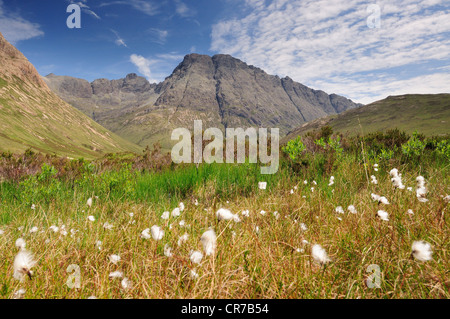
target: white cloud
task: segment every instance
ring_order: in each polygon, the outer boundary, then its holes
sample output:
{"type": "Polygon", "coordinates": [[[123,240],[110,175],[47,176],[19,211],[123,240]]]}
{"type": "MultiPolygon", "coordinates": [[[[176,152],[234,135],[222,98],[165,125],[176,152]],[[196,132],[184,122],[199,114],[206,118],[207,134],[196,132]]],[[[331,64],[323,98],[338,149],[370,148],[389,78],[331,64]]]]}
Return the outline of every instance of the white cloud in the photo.
{"type": "Polygon", "coordinates": [[[147,15],[152,16],[153,16],[159,13],[159,7],[161,6],[150,1],[140,0],[130,0],[126,1],[114,1],[102,3],[98,6],[101,7],[112,5],[129,5],[133,8],[147,15]]]}
{"type": "Polygon", "coordinates": [[[185,3],[180,0],[175,0],[176,9],[176,13],[180,16],[183,17],[190,17],[195,15],[196,13],[194,9],[188,7],[185,3]]]}
{"type": "Polygon", "coordinates": [[[440,71],[422,69],[421,74],[412,72],[407,75],[393,74],[392,68],[409,67],[414,71],[416,66],[431,60],[446,66],[450,61],[450,11],[430,6],[446,4],[445,0],[434,0],[422,1],[414,0],[378,1],[381,11],[381,29],[371,29],[366,25],[369,14],[366,10],[369,2],[361,0],[311,0],[299,1],[277,0],[269,2],[261,0],[246,0],[247,6],[252,9],[249,14],[242,17],[234,17],[220,21],[213,26],[211,36],[211,50],[222,53],[228,53],[265,70],[269,73],[284,76],[288,75],[295,80],[315,88],[344,95],[358,101],[369,101],[381,96],[393,94],[389,89],[399,93],[410,91],[412,82],[416,90],[444,91],[449,82],[434,83],[430,85],[420,85],[413,79],[425,79],[434,74],[431,79],[438,79],[446,75],[440,71]],[[385,74],[383,86],[379,87],[377,80],[364,74],[373,72],[385,74]]]}
{"type": "Polygon", "coordinates": [[[159,81],[152,79],[152,74],[150,69],[151,63],[151,61],[147,59],[142,56],[134,54],[133,53],[130,57],[130,61],[138,68],[139,73],[143,74],[151,84],[159,81]]]}
{"type": "Polygon", "coordinates": [[[164,44],[166,41],[169,34],[170,33],[166,30],[162,30],[157,28],[150,28],[147,32],[150,36],[151,41],[161,44],[164,44]]]}
{"type": "Polygon", "coordinates": [[[100,20],[101,19],[100,16],[95,13],[87,4],[87,0],[83,0],[79,1],[70,0],[68,1],[72,4],[76,4],[80,7],[82,11],[94,17],[95,18],[100,20]]]}
{"type": "Polygon", "coordinates": [[[125,42],[120,36],[117,31],[113,30],[112,28],[111,30],[116,36],[115,44],[119,46],[122,46],[127,47],[127,46],[125,42]]]}
{"type": "Polygon", "coordinates": [[[0,0],[0,31],[6,39],[14,45],[18,42],[23,40],[27,40],[36,37],[45,35],[41,29],[39,24],[30,22],[31,21],[26,20],[17,14],[16,13],[12,13],[4,9],[3,2],[4,1],[0,0]]]}

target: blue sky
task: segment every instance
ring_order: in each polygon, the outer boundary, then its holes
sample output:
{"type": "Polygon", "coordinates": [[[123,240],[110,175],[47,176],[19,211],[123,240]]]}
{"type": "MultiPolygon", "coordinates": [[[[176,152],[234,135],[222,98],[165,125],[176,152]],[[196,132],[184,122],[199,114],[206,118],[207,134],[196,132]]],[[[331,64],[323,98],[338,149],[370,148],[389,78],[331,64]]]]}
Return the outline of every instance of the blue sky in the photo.
{"type": "Polygon", "coordinates": [[[450,2],[446,0],[400,0],[372,1],[350,0],[171,0],[158,1],[148,0],[0,0],[0,32],[21,51],[34,64],[41,75],[52,73],[83,78],[91,81],[97,78],[117,79],[134,72],[146,77],[151,82],[163,81],[181,61],[183,56],[192,52],[211,55],[226,53],[281,77],[287,76],[310,87],[346,96],[358,102],[367,103],[392,95],[411,93],[450,93],[450,2]],[[74,2],[82,8],[80,29],[70,29],[66,26],[67,6],[74,2]]]}

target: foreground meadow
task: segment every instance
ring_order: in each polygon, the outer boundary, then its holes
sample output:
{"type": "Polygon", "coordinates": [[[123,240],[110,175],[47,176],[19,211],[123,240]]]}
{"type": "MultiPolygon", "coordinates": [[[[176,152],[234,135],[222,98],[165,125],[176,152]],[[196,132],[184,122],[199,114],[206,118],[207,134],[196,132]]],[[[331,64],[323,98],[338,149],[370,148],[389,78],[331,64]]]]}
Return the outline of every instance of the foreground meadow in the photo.
{"type": "Polygon", "coordinates": [[[388,149],[377,149],[367,141],[335,148],[329,138],[328,148],[318,139],[314,145],[301,150],[302,157],[283,158],[276,175],[260,175],[258,164],[224,164],[171,166],[154,170],[138,169],[126,161],[115,168],[105,169],[105,164],[65,160],[47,157],[34,174],[22,173],[36,161],[36,154],[25,154],[20,159],[4,155],[3,162],[22,170],[21,176],[4,178],[0,185],[0,298],[387,298],[450,298],[448,210],[450,189],[448,157],[425,148],[415,157],[396,149],[390,156],[383,155],[388,149]]]}

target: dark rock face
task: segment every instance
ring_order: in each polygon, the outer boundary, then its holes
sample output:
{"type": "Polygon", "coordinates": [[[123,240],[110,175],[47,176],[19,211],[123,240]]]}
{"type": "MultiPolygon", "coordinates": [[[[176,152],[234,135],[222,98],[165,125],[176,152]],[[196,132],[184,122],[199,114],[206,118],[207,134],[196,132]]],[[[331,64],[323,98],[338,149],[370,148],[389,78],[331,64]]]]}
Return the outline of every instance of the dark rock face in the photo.
{"type": "MultiPolygon", "coordinates": [[[[196,54],[188,54],[183,60],[165,80],[158,84],[151,84],[144,78],[132,73],[121,79],[116,80],[98,79],[89,84],[87,81],[67,77],[47,76],[46,81],[61,97],[87,114],[94,117],[98,122],[117,133],[130,132],[143,137],[143,141],[156,132],[160,136],[172,126],[191,127],[194,119],[201,119],[210,127],[224,128],[229,127],[248,127],[279,128],[281,135],[309,121],[332,114],[336,114],[360,106],[350,100],[335,94],[329,95],[321,90],[314,90],[294,81],[288,77],[281,79],[229,55],[220,54],[211,56],[196,54]]],[[[137,138],[132,142],[141,143],[137,138]]]]}

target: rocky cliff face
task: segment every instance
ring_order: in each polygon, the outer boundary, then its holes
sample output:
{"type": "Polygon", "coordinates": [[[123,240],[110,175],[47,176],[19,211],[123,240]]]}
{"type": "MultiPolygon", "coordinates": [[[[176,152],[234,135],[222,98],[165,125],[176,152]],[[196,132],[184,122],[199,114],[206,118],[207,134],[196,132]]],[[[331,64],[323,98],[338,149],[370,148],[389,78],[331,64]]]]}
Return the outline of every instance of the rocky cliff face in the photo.
{"type": "Polygon", "coordinates": [[[230,56],[221,54],[212,56],[193,54],[188,54],[183,60],[165,80],[157,85],[151,84],[145,79],[134,74],[127,75],[125,79],[113,80],[99,79],[89,83],[83,80],[65,77],[46,76],[46,81],[60,96],[94,118],[100,123],[120,135],[144,146],[158,134],[157,141],[170,139],[170,128],[181,126],[191,128],[194,119],[202,119],[207,127],[218,127],[222,129],[228,127],[278,127],[283,134],[307,122],[327,115],[339,113],[360,106],[345,97],[314,90],[294,81],[288,77],[282,78],[268,74],[262,70],[230,56]]]}

